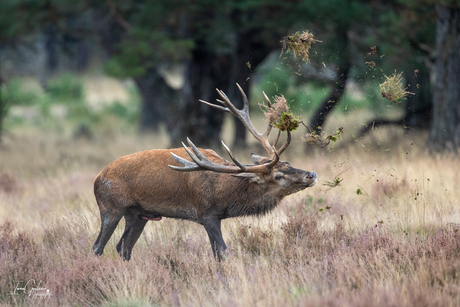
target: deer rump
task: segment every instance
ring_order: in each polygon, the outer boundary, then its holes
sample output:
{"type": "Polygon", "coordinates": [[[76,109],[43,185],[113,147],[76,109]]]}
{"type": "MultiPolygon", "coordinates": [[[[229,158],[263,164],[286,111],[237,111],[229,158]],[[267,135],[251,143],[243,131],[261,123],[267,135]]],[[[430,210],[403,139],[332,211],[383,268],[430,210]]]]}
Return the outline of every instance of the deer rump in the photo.
{"type": "MultiPolygon", "coordinates": [[[[270,155],[269,158],[251,154],[253,165],[246,165],[236,160],[232,152],[224,145],[234,163],[229,162],[209,149],[199,149],[188,139],[190,147],[162,150],[148,150],[121,157],[110,164],[95,178],[94,191],[101,217],[101,230],[93,246],[96,255],[101,255],[107,243],[122,217],[125,217],[125,230],[116,248],[118,252],[125,260],[129,260],[134,246],[146,224],[149,220],[158,221],[165,217],[189,220],[203,225],[208,234],[214,256],[221,260],[227,248],[221,234],[221,219],[249,215],[260,215],[269,212],[286,196],[312,186],[316,183],[317,177],[316,173],[293,168],[288,162],[279,161],[279,156],[290,143],[290,132],[285,144],[278,150],[268,143],[269,126],[265,134],[258,134],[248,117],[242,120],[250,131],[262,144],[270,155]]],[[[235,112],[248,112],[244,109],[235,112]]]]}

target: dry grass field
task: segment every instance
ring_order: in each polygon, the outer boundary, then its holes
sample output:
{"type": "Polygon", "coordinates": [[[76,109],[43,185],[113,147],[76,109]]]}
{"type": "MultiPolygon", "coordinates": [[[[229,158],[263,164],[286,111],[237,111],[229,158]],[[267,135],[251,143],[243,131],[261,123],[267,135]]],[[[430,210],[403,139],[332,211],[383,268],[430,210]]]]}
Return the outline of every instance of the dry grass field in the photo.
{"type": "MultiPolygon", "coordinates": [[[[32,129],[18,128],[7,133],[0,148],[0,306],[15,306],[460,306],[460,189],[455,188],[459,180],[460,160],[458,156],[431,155],[424,149],[425,143],[423,136],[408,135],[397,129],[381,129],[357,141],[343,141],[330,150],[305,153],[298,137],[282,157],[296,167],[317,172],[320,180],[316,186],[286,198],[275,211],[261,218],[248,217],[223,221],[223,234],[229,249],[228,259],[220,263],[214,260],[204,227],[191,222],[168,219],[149,223],[134,249],[131,261],[125,262],[116,254],[115,247],[122,233],[123,219],[101,257],[94,257],[91,247],[99,231],[99,213],[92,190],[94,177],[109,163],[120,156],[142,150],[168,147],[166,136],[140,136],[128,133],[98,136],[91,140],[75,139],[62,133],[45,133],[32,129]],[[337,177],[342,180],[338,186],[328,187],[337,177]]],[[[249,152],[237,152],[238,157],[249,157],[249,152]]],[[[357,123],[352,117],[348,124],[357,123]]]]}

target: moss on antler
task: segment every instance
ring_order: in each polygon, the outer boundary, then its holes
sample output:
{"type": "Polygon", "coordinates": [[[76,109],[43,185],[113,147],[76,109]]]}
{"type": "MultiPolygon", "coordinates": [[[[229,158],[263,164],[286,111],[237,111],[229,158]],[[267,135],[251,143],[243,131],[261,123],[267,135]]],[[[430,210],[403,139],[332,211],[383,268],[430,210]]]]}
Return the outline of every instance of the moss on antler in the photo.
{"type": "Polygon", "coordinates": [[[294,116],[290,109],[284,96],[283,95],[279,96],[274,96],[274,102],[269,106],[263,103],[259,103],[259,105],[266,118],[269,120],[270,124],[276,127],[281,131],[292,131],[296,130],[299,126],[299,119],[294,116]]]}

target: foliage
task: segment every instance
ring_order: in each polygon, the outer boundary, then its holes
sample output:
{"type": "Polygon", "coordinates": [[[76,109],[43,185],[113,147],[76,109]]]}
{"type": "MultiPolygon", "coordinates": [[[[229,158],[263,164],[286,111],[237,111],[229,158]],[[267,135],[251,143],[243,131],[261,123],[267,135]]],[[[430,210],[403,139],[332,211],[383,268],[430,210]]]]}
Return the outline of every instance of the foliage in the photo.
{"type": "Polygon", "coordinates": [[[152,32],[147,29],[137,29],[128,32],[123,41],[119,43],[120,52],[109,59],[105,64],[105,71],[110,74],[119,78],[136,77],[144,75],[148,69],[154,68],[160,63],[176,63],[182,60],[190,57],[190,52],[194,47],[194,43],[191,39],[173,40],[170,36],[160,32],[152,32]]]}
{"type": "MultiPolygon", "coordinates": [[[[3,123],[4,119],[8,113],[9,109],[9,105],[3,100],[0,92],[0,138],[3,131],[3,123]]],[[[1,93],[1,89],[0,87],[0,91],[1,93]]]]}
{"type": "Polygon", "coordinates": [[[81,100],[83,97],[83,86],[82,81],[76,78],[69,74],[66,74],[60,77],[50,80],[47,85],[46,91],[50,96],[53,100],[57,101],[64,102],[75,100],[81,100]]]}
{"type": "Polygon", "coordinates": [[[126,120],[127,122],[131,124],[135,124],[137,122],[138,116],[138,108],[134,107],[132,103],[128,105],[122,103],[118,101],[116,101],[112,104],[111,104],[104,108],[103,112],[104,114],[108,114],[115,115],[117,118],[126,120]]]}
{"type": "MultiPolygon", "coordinates": [[[[138,77],[143,75],[150,69],[156,68],[161,63],[175,63],[191,58],[196,54],[203,52],[222,55],[234,52],[236,47],[236,36],[238,29],[268,27],[268,22],[257,22],[271,12],[274,7],[284,7],[284,4],[274,5],[268,9],[263,1],[256,2],[242,1],[227,1],[223,3],[204,0],[196,1],[192,4],[185,0],[165,1],[150,1],[142,0],[124,4],[111,1],[111,7],[119,13],[113,27],[119,27],[123,34],[116,43],[112,56],[105,66],[107,72],[118,77],[138,77]],[[260,14],[252,14],[255,10],[260,14]]],[[[105,10],[105,6],[101,6],[100,10],[105,10]]]]}
{"type": "Polygon", "coordinates": [[[21,43],[22,37],[36,33],[41,30],[45,24],[51,21],[58,23],[60,29],[65,30],[68,25],[66,18],[76,13],[81,13],[89,3],[85,0],[62,0],[58,1],[36,0],[9,0],[7,1],[0,1],[0,43],[7,45],[16,45],[21,43]]]}
{"type": "Polygon", "coordinates": [[[38,95],[32,91],[26,90],[21,86],[21,82],[19,78],[15,78],[10,81],[2,86],[0,93],[2,102],[8,105],[14,105],[29,106],[35,104],[38,98],[38,95]]]}
{"type": "Polygon", "coordinates": [[[46,130],[64,131],[70,127],[77,135],[92,133],[97,129],[115,129],[120,131],[133,130],[137,122],[139,112],[138,108],[140,99],[135,87],[131,86],[126,89],[129,96],[129,103],[117,101],[106,103],[102,103],[96,107],[92,106],[86,101],[83,80],[72,75],[64,75],[50,81],[50,89],[42,93],[36,90],[24,91],[24,82],[19,79],[15,79],[6,86],[3,92],[7,98],[6,102],[15,107],[15,112],[5,117],[5,123],[7,130],[19,126],[26,126],[31,125],[46,130]]]}

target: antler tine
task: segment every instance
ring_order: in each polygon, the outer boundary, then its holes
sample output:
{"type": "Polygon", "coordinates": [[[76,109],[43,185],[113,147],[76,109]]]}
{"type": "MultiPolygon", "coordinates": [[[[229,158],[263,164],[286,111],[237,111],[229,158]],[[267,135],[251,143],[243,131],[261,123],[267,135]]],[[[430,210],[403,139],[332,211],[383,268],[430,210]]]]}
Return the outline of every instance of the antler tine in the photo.
{"type": "Polygon", "coordinates": [[[281,134],[281,130],[278,130],[277,138],[276,139],[272,146],[275,148],[276,148],[276,146],[279,140],[281,134]]]}
{"type": "Polygon", "coordinates": [[[201,153],[197,147],[193,144],[189,138],[187,138],[187,142],[188,142],[192,150],[191,150],[182,142],[184,148],[194,162],[195,163],[185,160],[188,162],[184,163],[176,159],[180,163],[184,164],[185,168],[177,167],[171,167],[174,169],[186,171],[199,170],[207,170],[224,173],[241,173],[245,171],[236,166],[221,165],[213,162],[209,160],[206,156],[201,153]],[[194,168],[193,164],[197,165],[194,168]]]}
{"type": "Polygon", "coordinates": [[[184,148],[189,155],[192,159],[197,165],[200,165],[201,160],[186,146],[184,142],[181,142],[184,148]]]}
{"type": "MultiPolygon", "coordinates": [[[[232,113],[231,110],[225,107],[224,107],[214,104],[208,102],[200,99],[199,101],[207,105],[221,110],[229,113],[232,113]]],[[[218,100],[216,101],[218,101],[222,103],[222,101],[218,100]]]]}
{"type": "Polygon", "coordinates": [[[179,163],[185,165],[182,167],[171,165],[167,165],[171,168],[176,170],[189,172],[201,170],[203,169],[195,163],[193,162],[191,162],[178,156],[171,152],[172,157],[179,163]]]}
{"type": "MultiPolygon", "coordinates": [[[[264,136],[268,138],[269,135],[271,131],[273,126],[269,122],[266,132],[265,131],[264,136]]],[[[264,96],[265,100],[266,99],[268,107],[271,108],[271,102],[267,95],[266,96],[265,92],[262,92],[264,96]]],[[[279,135],[278,134],[277,140],[275,141],[275,145],[276,144],[279,137],[279,135]]]]}
{"type": "Polygon", "coordinates": [[[287,131],[287,139],[285,143],[283,145],[279,150],[275,150],[275,152],[279,155],[281,155],[284,151],[289,145],[291,141],[291,133],[288,128],[287,131]]]}
{"type": "Polygon", "coordinates": [[[237,82],[236,84],[242,96],[244,105],[243,108],[244,112],[249,113],[249,102],[247,97],[245,93],[241,87],[237,82]]]}
{"type": "Polygon", "coordinates": [[[225,148],[232,160],[241,170],[246,171],[247,171],[247,168],[242,163],[238,161],[228,146],[221,140],[221,142],[224,148],[225,148]]]}
{"type": "Polygon", "coordinates": [[[239,118],[244,112],[241,111],[236,108],[227,96],[222,90],[216,89],[218,93],[221,97],[223,100],[224,101],[217,99],[217,101],[218,101],[224,105],[230,110],[233,115],[239,118]]]}
{"type": "Polygon", "coordinates": [[[266,95],[264,91],[262,92],[267,102],[269,109],[271,106],[271,102],[267,95],[266,95]]]}
{"type": "MultiPolygon", "coordinates": [[[[194,143],[187,137],[187,141],[192,150],[196,156],[197,157],[198,157],[200,161],[209,161],[198,149],[194,143]]],[[[195,159],[194,160],[196,163],[195,159]]],[[[190,153],[189,154],[190,156],[190,153]]],[[[193,157],[192,158],[193,160],[193,157]]]]}
{"type": "Polygon", "coordinates": [[[269,165],[272,166],[273,166],[278,162],[280,157],[280,153],[276,151],[276,148],[272,147],[272,148],[274,152],[275,157],[269,165]]]}

